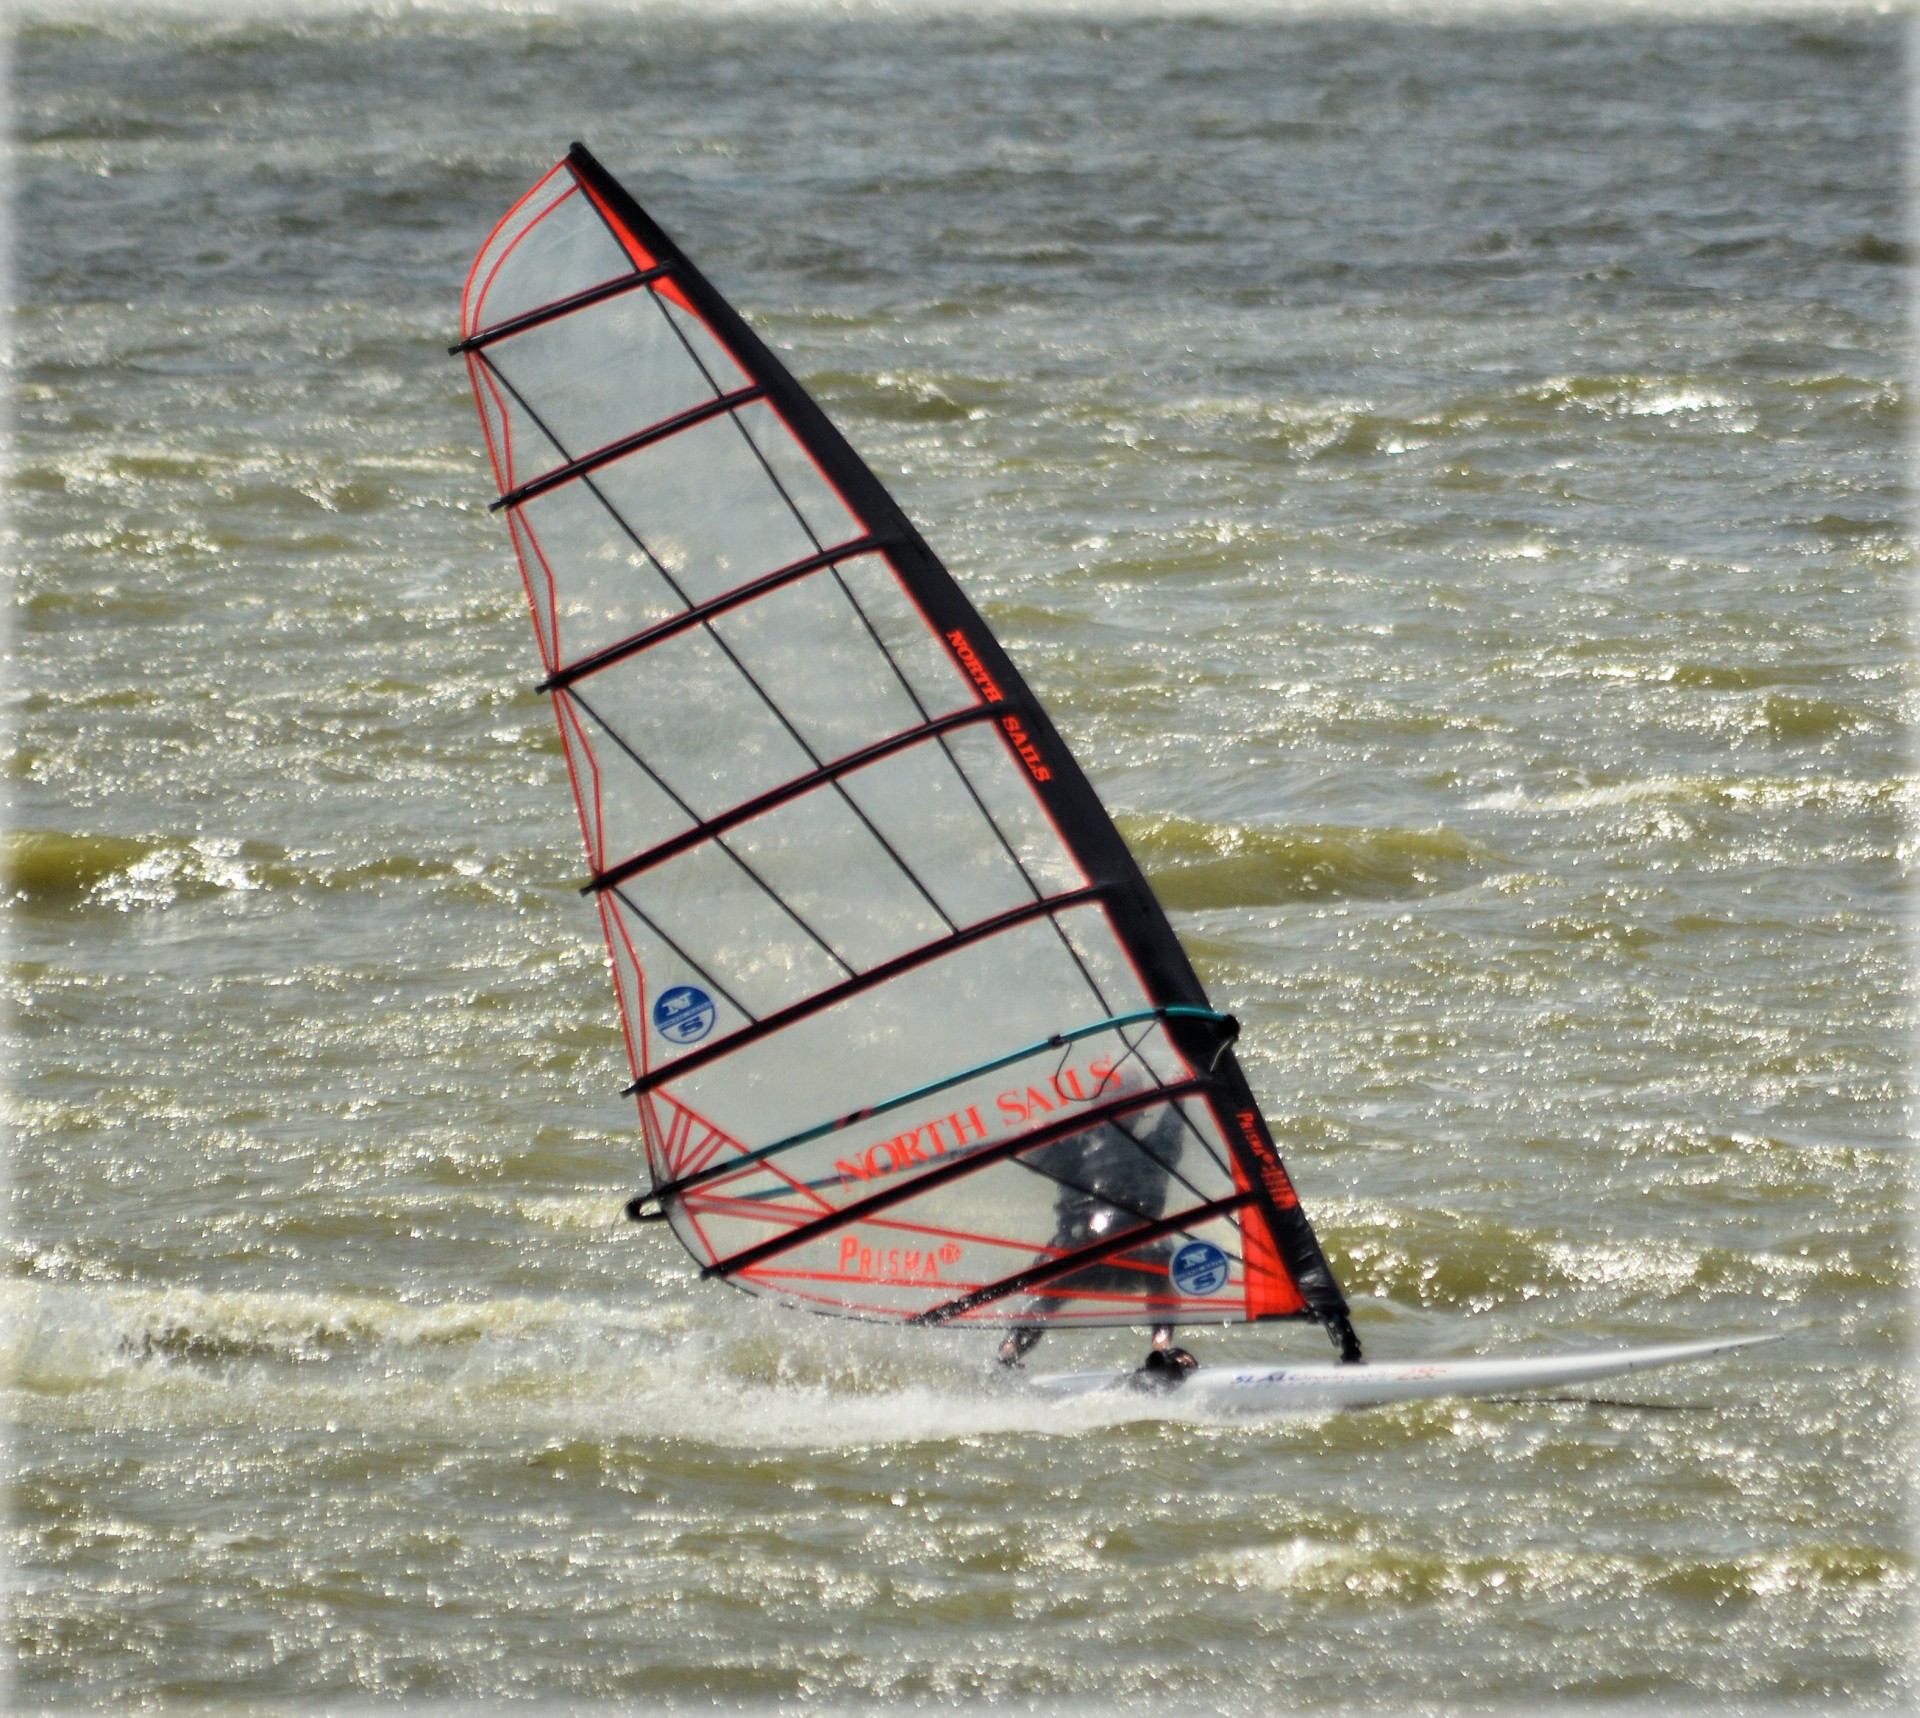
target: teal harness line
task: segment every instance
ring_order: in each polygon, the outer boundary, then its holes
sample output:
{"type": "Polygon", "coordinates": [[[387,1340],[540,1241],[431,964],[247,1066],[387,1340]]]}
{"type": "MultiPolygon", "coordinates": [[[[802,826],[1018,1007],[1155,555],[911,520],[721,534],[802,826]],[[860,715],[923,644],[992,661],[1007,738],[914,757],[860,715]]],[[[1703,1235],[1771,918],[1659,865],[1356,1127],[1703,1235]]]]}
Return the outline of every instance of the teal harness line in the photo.
{"type": "Polygon", "coordinates": [[[918,1087],[871,1106],[782,1139],[634,1197],[627,1203],[626,1214],[633,1221],[663,1221],[665,1199],[707,1182],[734,1173],[782,1153],[1023,1060],[1045,1050],[1059,1048],[1112,1029],[1156,1020],[1193,1019],[1216,1023],[1225,1028],[1224,1042],[1230,1043],[1238,1034],[1238,1020],[1210,1008],[1179,1004],[1128,1013],[1054,1035],[942,1079],[918,1087]]]}

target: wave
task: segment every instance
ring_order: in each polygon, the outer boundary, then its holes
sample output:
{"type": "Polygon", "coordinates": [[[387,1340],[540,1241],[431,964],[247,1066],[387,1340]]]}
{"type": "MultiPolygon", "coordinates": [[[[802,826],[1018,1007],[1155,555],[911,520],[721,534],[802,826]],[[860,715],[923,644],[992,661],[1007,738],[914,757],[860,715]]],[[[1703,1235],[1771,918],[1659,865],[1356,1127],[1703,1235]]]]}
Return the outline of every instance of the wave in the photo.
{"type": "MultiPolygon", "coordinates": [[[[1098,391],[1078,399],[1070,415],[1103,431],[1110,444],[1168,460],[1279,459],[1297,463],[1392,456],[1487,439],[1562,433],[1582,423],[1636,426],[1625,433],[1663,436],[1673,424],[1691,424],[1740,435],[1756,432],[1767,414],[1815,412],[1870,419],[1888,416],[1900,408],[1900,390],[1886,379],[1831,371],[1816,376],[1757,380],[1748,372],[1728,377],[1651,373],[1565,374],[1502,388],[1468,387],[1445,399],[1422,401],[1414,410],[1391,398],[1279,398],[1264,377],[1249,377],[1249,392],[1195,396],[1167,402],[1158,426],[1150,418],[1113,430],[1111,401],[1098,391]]],[[[1870,534],[1897,527],[1876,520],[1860,524],[1870,534]]]]}
{"type": "Polygon", "coordinates": [[[476,858],[422,859],[405,853],[354,859],[292,852],[269,843],[205,837],[87,835],[48,830],[12,830],[0,835],[0,885],[11,904],[44,907],[94,905],[121,908],[157,906],[210,895],[280,889],[347,890],[410,882],[446,882],[493,891],[484,874],[491,868],[476,858]]]}
{"type": "Polygon", "coordinates": [[[1177,816],[1122,816],[1118,821],[1165,907],[1187,911],[1285,904],[1290,901],[1332,898],[1395,898],[1459,886],[1499,861],[1491,851],[1451,831],[1309,826],[1276,829],[1209,823],[1177,816]]]}
{"type": "Polygon", "coordinates": [[[1649,805],[1674,806],[1733,811],[1810,810],[1850,811],[1896,809],[1912,804],[1920,793],[1920,784],[1900,779],[1858,780],[1839,778],[1696,777],[1675,775],[1643,778],[1534,796],[1519,788],[1503,790],[1475,802],[1472,810],[1582,811],[1649,805]]]}
{"type": "Polygon", "coordinates": [[[0,1345],[10,1383],[37,1393],[56,1394],[103,1384],[119,1373],[169,1363],[275,1362],[290,1365],[367,1355],[380,1348],[451,1349],[469,1347],[489,1336],[530,1335],[577,1319],[579,1310],[559,1301],[519,1298],[420,1306],[366,1295],[209,1290],[182,1287],[103,1289],[15,1282],[0,1291],[6,1334],[0,1345]]]}
{"type": "Polygon", "coordinates": [[[1911,1559],[1902,1551],[1830,1542],[1733,1555],[1674,1555],[1670,1549],[1634,1553],[1566,1549],[1549,1544],[1518,1544],[1503,1552],[1463,1555],[1390,1544],[1370,1532],[1336,1541],[1301,1536],[1279,1543],[1210,1553],[1197,1561],[1196,1578],[1237,1588],[1285,1592],[1294,1596],[1422,1602],[1462,1598],[1484,1603],[1552,1599],[1578,1606],[1602,1594],[1640,1593],[1666,1600],[1713,1604],[1738,1603],[1790,1590],[1804,1591],[1810,1602],[1833,1604],[1837,1591],[1880,1586],[1905,1589],[1912,1583],[1911,1559]]]}
{"type": "Polygon", "coordinates": [[[13,831],[0,835],[0,877],[9,893],[32,898],[61,897],[83,894],[109,879],[148,860],[163,844],[141,838],[73,835],[52,831],[13,831]]]}
{"type": "MultiPolygon", "coordinates": [[[[11,905],[42,908],[162,906],[217,894],[289,889],[348,890],[414,882],[477,889],[488,895],[517,888],[519,876],[565,879],[566,868],[558,863],[524,867],[510,858],[420,858],[406,853],[357,858],[291,851],[268,843],[207,837],[89,835],[50,830],[13,830],[0,837],[0,882],[11,905]]],[[[1118,820],[1165,905],[1178,912],[1263,905],[1324,898],[1391,898],[1457,887],[1499,860],[1489,849],[1444,829],[1418,830],[1310,826],[1276,829],[1219,824],[1165,815],[1118,820]]]]}
{"type": "MultiPolygon", "coordinates": [[[[763,1302],[724,1298],[693,1308],[681,1292],[608,1304],[583,1299],[505,1298],[424,1306],[357,1294],[121,1288],[16,1281],[0,1286],[0,1376],[26,1397],[61,1398],[88,1392],[143,1392],[143,1417],[270,1414],[278,1423],[300,1423],[311,1415],[375,1426],[457,1418],[493,1425],[527,1420],[543,1434],[590,1444],[646,1438],[721,1448],[864,1448],[1010,1432],[1071,1434],[1132,1419],[1165,1417],[1164,1405],[1137,1396],[1065,1405],[1011,1387],[992,1365],[989,1335],[952,1343],[898,1328],[796,1318],[763,1302]]],[[[685,1291],[685,1270],[668,1286],[685,1291]]]]}
{"type": "Polygon", "coordinates": [[[909,371],[861,372],[820,369],[809,374],[808,385],[835,408],[881,420],[909,424],[946,424],[985,418],[996,407],[1003,412],[1014,391],[1011,385],[975,376],[909,371]]]}
{"type": "MultiPolygon", "coordinates": [[[[1529,1233],[1486,1215],[1434,1206],[1411,1211],[1336,1199],[1316,1206],[1316,1226],[1338,1278],[1349,1295],[1435,1311],[1482,1314],[1515,1304],[1571,1295],[1588,1311],[1708,1292],[1790,1306],[1814,1296],[1899,1294],[1910,1289],[1912,1272],[1897,1250],[1881,1251],[1832,1238],[1798,1252],[1674,1242],[1670,1237],[1570,1239],[1551,1233],[1529,1233]]],[[[1772,1142],[1756,1139],[1717,1141],[1721,1151],[1766,1151],[1772,1142]]],[[[1818,1198],[1820,1183],[1809,1176],[1805,1195],[1818,1198]]]]}

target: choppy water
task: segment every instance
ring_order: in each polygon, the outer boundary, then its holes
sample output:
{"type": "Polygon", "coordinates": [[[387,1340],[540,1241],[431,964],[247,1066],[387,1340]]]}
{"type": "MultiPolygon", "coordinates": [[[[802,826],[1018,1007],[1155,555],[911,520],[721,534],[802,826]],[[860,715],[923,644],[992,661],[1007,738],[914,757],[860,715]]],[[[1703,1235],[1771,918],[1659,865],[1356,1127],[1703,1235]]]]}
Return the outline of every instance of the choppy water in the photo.
{"type": "MultiPolygon", "coordinates": [[[[370,15],[276,24],[105,11],[15,34],[17,549],[10,896],[15,1206],[3,1329],[12,1416],[15,1697],[21,1705],[528,1695],[658,1702],[968,1698],[1255,1710],[1567,1699],[1898,1701],[1912,1562],[1903,1515],[1908,1072],[1900,891],[1908,816],[1901,25],[1881,17],[1447,23],[1374,17],[370,15]],[[1778,1346],[1617,1392],[1686,1411],[1493,1403],[1223,1426],[1044,1410],[984,1383],[988,1342],[825,1323],[697,1285],[670,1237],[619,1222],[639,1156],[558,753],[450,338],[464,263],[501,209],[577,134],[594,145],[787,352],[982,601],[1141,849],[1245,1053],[1375,1354],[1467,1353],[1778,1327],[1778,1346]]],[[[1326,1353],[1313,1330],[1207,1335],[1206,1357],[1326,1353]]],[[[1136,1338],[1058,1341],[1063,1358],[1121,1361],[1136,1338]]]]}

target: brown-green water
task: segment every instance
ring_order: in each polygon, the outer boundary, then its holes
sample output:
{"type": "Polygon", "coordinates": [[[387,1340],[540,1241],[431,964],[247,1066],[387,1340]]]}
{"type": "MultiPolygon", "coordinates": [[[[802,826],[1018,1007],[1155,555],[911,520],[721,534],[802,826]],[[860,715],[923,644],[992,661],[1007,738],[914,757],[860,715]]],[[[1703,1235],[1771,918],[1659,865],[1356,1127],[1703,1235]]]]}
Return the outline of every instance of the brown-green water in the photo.
{"type": "MultiPolygon", "coordinates": [[[[14,1209],[5,1300],[15,1701],[20,1707],[418,1700],[939,1702],[1262,1711],[1593,1703],[1901,1705],[1912,1564],[1904,1506],[1909,1082],[1902,882],[1909,841],[1902,24],[1865,13],[1710,21],[1103,13],[344,13],[283,22],[103,9],[15,25],[14,618],[9,896],[14,1209]],[[575,135],[587,139],[786,352],[984,605],[1135,841],[1242,1047],[1374,1354],[1460,1354],[1778,1328],[1777,1345],[1614,1392],[1683,1412],[1519,1401],[1226,1424],[1049,1409],[990,1386],[988,1340],[832,1324],[700,1285],[668,1235],[619,1221],[641,1161],[560,758],[451,337],[464,265],[496,217],[575,135]]],[[[1203,1336],[1206,1359],[1327,1353],[1310,1328],[1203,1336]]],[[[1119,1363],[1137,1342],[1116,1334],[1052,1343],[1056,1360],[1119,1363]]]]}

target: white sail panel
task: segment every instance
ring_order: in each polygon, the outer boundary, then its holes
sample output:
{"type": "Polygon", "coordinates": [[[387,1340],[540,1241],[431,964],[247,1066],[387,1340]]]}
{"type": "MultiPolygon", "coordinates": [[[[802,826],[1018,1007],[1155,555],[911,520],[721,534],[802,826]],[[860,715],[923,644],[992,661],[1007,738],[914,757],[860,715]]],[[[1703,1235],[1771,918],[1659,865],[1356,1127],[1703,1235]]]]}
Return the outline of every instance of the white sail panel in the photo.
{"type": "Polygon", "coordinates": [[[823,548],[854,539],[865,528],[769,405],[748,405],[737,414],[737,421],[816,546],[823,548]]]}
{"type": "Polygon", "coordinates": [[[813,772],[819,763],[711,627],[685,630],[638,655],[626,657],[568,685],[560,696],[584,709],[629,754],[641,760],[677,799],[704,819],[813,772]]]}
{"type": "Polygon", "coordinates": [[[1058,874],[1036,877],[1050,868],[999,839],[1000,830],[984,807],[991,802],[980,786],[995,774],[1010,775],[1014,766],[996,750],[976,759],[970,772],[963,774],[955,752],[975,730],[959,729],[900,750],[839,778],[843,790],[953,925],[976,923],[1014,909],[1039,896],[1085,885],[1061,843],[1053,837],[1050,854],[1058,874]]]}
{"type": "Polygon", "coordinates": [[[712,401],[719,390],[689,351],[654,293],[630,290],[488,345],[486,364],[499,380],[513,422],[535,418],[551,452],[543,462],[524,452],[516,467],[515,484],[529,482],[568,460],[612,444],[639,425],[665,420],[712,401]],[[538,400],[537,415],[523,402],[538,400]]]}
{"type": "Polygon", "coordinates": [[[513,509],[509,515],[549,673],[588,659],[685,610],[685,602],[644,549],[620,524],[591,485],[575,484],[551,490],[513,509]]]}
{"type": "MultiPolygon", "coordinates": [[[[1051,916],[1043,913],[948,948],[879,986],[849,989],[828,1006],[749,1039],[676,1077],[672,1069],[687,1049],[657,1040],[646,1044],[654,1064],[644,1071],[672,1076],[658,1089],[752,1149],[996,1060],[1061,1033],[1063,1018],[1075,1029],[1152,1008],[1140,989],[1115,997],[1096,996],[1051,916]]],[[[1096,921],[1103,916],[1097,904],[1062,910],[1062,919],[1096,921]]],[[[1093,941],[1101,926],[1088,921],[1081,936],[1093,941]]],[[[726,1044],[717,1026],[713,1041],[726,1044]]]]}

